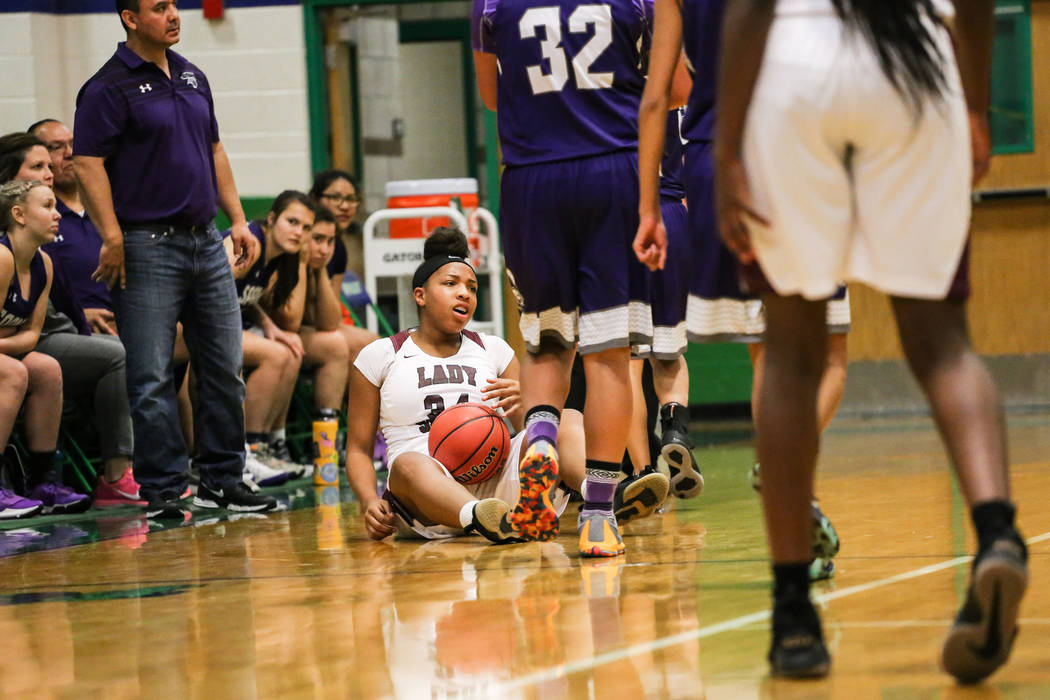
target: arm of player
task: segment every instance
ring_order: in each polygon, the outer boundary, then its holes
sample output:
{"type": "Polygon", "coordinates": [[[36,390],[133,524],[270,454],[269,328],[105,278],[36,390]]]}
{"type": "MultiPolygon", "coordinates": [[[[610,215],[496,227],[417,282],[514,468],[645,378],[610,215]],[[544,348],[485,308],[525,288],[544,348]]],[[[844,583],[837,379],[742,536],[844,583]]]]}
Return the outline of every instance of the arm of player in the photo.
{"type": "Polygon", "coordinates": [[[395,533],[394,516],[387,503],[379,497],[376,482],[376,475],[373,461],[374,440],[378,426],[380,398],[379,389],[366,379],[359,369],[351,367],[349,395],[353,397],[354,410],[348,413],[348,424],[346,465],[348,482],[360,505],[360,510],[364,518],[366,530],[372,539],[381,539],[395,533]]]}
{"type": "Polygon", "coordinates": [[[295,332],[284,330],[269,316],[261,305],[257,303],[248,307],[250,315],[254,314],[253,320],[262,330],[265,338],[284,344],[293,354],[297,358],[301,358],[304,353],[301,337],[295,332]]]}
{"type": "Polygon", "coordinates": [[[482,100],[487,109],[497,112],[498,76],[498,62],[495,54],[478,51],[474,51],[474,59],[477,81],[482,100]]]}
{"type": "MultiPolygon", "coordinates": [[[[304,262],[300,261],[298,272],[298,281],[288,298],[282,306],[275,308],[268,306],[267,310],[273,322],[282,330],[294,334],[298,333],[302,324],[305,307],[308,269],[304,262]]],[[[263,298],[268,300],[272,298],[272,293],[278,277],[274,274],[263,298]]]]}
{"type": "Polygon", "coordinates": [[[99,265],[92,275],[93,279],[104,283],[111,288],[118,284],[123,289],[125,285],[123,234],[116,216],[113,203],[111,185],[105,169],[104,158],[100,157],[77,155],[74,159],[74,170],[83,203],[90,219],[95,225],[103,241],[99,256],[99,265]]]}
{"type": "Polygon", "coordinates": [[[315,281],[315,297],[314,322],[317,329],[321,331],[329,331],[336,330],[342,322],[342,308],[333,286],[329,279],[327,269],[323,266],[315,270],[308,270],[308,273],[314,275],[315,281]]]}
{"type": "Polygon", "coordinates": [[[495,408],[502,410],[516,432],[523,429],[524,414],[520,386],[520,364],[515,356],[498,379],[488,379],[488,386],[483,389],[482,393],[486,401],[496,399],[495,408]]]}
{"type": "Polygon", "coordinates": [[[681,56],[681,15],[676,0],[656,0],[654,33],[650,57],[649,72],[639,109],[639,226],[633,244],[633,250],[640,261],[652,270],[662,269],[666,258],[667,239],[660,213],[659,178],[666,133],[666,124],[673,77],[681,56]]]}
{"type": "MultiPolygon", "coordinates": [[[[46,312],[53,275],[51,259],[46,253],[41,252],[44,261],[46,273],[46,281],[45,286],[35,305],[32,315],[26,322],[22,324],[13,335],[0,339],[0,354],[15,356],[20,356],[32,351],[39,340],[46,312]]],[[[0,260],[0,288],[7,290],[14,272],[14,258],[9,254],[0,260]]]]}
{"type": "Polygon", "coordinates": [[[959,69],[970,118],[973,170],[973,185],[977,184],[989,170],[991,148],[988,121],[988,113],[990,106],[990,82],[992,47],[995,29],[993,0],[955,0],[956,16],[953,35],[959,69]]]}
{"type": "Polygon", "coordinates": [[[742,160],[742,145],[745,122],[757,78],[762,64],[768,32],[773,20],[776,0],[730,0],[724,17],[718,88],[716,102],[719,111],[716,130],[715,151],[716,183],[716,210],[722,237],[728,247],[746,264],[755,260],[745,219],[750,218],[760,223],[769,225],[753,208],[751,194],[742,160]]]}
{"type": "MultiPolygon", "coordinates": [[[[670,89],[669,104],[669,109],[676,109],[684,106],[687,104],[692,88],[692,79],[687,66],[684,50],[680,52],[678,63],[675,67],[670,89]]],[[[681,30],[679,24],[679,35],[681,30]]]]}

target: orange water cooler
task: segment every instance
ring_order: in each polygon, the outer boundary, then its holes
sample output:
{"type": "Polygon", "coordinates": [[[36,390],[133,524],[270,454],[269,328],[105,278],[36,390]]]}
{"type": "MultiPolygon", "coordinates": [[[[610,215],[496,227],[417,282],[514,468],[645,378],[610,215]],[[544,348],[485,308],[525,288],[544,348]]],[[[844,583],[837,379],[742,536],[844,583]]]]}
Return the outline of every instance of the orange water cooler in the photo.
{"type": "MultiPolygon", "coordinates": [[[[471,217],[478,207],[478,182],[472,178],[432,179],[393,181],[386,183],[385,190],[388,209],[453,206],[461,210],[471,224],[471,230],[465,232],[472,252],[473,264],[478,265],[480,261],[480,236],[471,217]]],[[[432,217],[423,219],[394,219],[389,222],[389,238],[414,238],[425,237],[436,228],[450,225],[448,217],[432,217]]]]}

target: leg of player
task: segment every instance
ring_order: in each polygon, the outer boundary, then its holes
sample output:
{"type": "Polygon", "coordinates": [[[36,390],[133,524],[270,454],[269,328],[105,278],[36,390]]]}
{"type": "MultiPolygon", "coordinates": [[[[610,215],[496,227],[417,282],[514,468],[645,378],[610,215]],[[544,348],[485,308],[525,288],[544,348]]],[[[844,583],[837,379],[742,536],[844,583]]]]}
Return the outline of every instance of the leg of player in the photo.
{"type": "Polygon", "coordinates": [[[406,452],[398,457],[392,466],[387,487],[400,503],[420,522],[428,525],[439,524],[454,528],[462,528],[468,532],[478,532],[491,541],[498,543],[520,541],[510,521],[510,506],[501,500],[493,498],[479,500],[461,484],[448,476],[437,461],[425,454],[413,452],[406,452]]]}
{"type": "Polygon", "coordinates": [[[683,355],[674,360],[652,360],[655,388],[660,401],[661,454],[669,466],[671,487],[678,498],[692,498],[699,495],[704,485],[704,479],[693,453],[694,445],[688,434],[688,394],[689,390],[688,367],[683,355]]]}
{"type": "MultiPolygon", "coordinates": [[[[820,382],[817,399],[817,420],[820,433],[824,432],[837,412],[845,387],[847,356],[846,333],[834,333],[828,335],[827,361],[820,382]]],[[[837,531],[822,510],[814,493],[811,498],[813,561],[810,567],[810,579],[814,581],[833,578],[835,570],[832,559],[840,550],[840,542],[837,531]]],[[[757,402],[762,383],[765,349],[763,343],[753,343],[748,346],[753,368],[752,410],[757,425],[757,402]]],[[[752,485],[757,491],[760,487],[759,465],[755,464],[750,475],[752,485]]]]}
{"type": "Polygon", "coordinates": [[[525,424],[527,448],[519,466],[519,477],[523,485],[522,493],[529,492],[529,498],[520,498],[514,509],[512,519],[515,526],[525,539],[550,540],[558,534],[558,519],[551,503],[551,490],[556,482],[559,469],[557,445],[561,410],[568,392],[570,374],[575,351],[551,340],[543,340],[538,353],[527,353],[521,367],[521,382],[522,404],[526,407],[525,424]],[[534,488],[523,488],[530,483],[534,488]]]}
{"type": "Polygon", "coordinates": [[[648,410],[642,384],[645,359],[632,359],[630,363],[630,373],[633,399],[631,423],[628,440],[627,451],[635,471],[626,475],[617,485],[614,498],[614,509],[617,522],[622,525],[653,514],[664,502],[669,491],[669,480],[651,464],[648,422],[648,410]]]}
{"type": "Polygon", "coordinates": [[[620,536],[613,511],[613,500],[631,421],[632,393],[629,364],[630,348],[624,347],[605,350],[584,355],[583,361],[588,391],[584,413],[584,423],[587,447],[586,476],[583,495],[585,503],[579,518],[580,551],[583,556],[615,556],[624,552],[624,545],[620,536]]]}
{"type": "Polygon", "coordinates": [[[984,679],[1006,661],[1017,633],[1018,608],[1027,585],[1027,549],[1014,523],[1015,511],[1010,495],[1005,433],[997,389],[988,372],[970,344],[963,303],[894,298],[892,303],[908,363],[930,403],[938,429],[946,445],[975,525],[978,542],[966,604],[959,612],[943,647],[942,660],[945,669],[959,680],[972,683],[984,679]]]}
{"type": "Polygon", "coordinates": [[[825,675],[831,663],[824,644],[819,617],[809,598],[809,567],[812,559],[811,514],[811,494],[819,440],[816,404],[819,384],[825,367],[827,337],[825,303],[808,301],[798,297],[778,297],[770,295],[765,298],[767,320],[764,370],[757,405],[757,443],[763,483],[761,492],[773,564],[774,588],[773,595],[772,644],[769,656],[775,674],[793,676],[825,675]]]}
{"type": "Polygon", "coordinates": [[[342,406],[346,390],[349,367],[349,349],[340,331],[317,331],[316,329],[304,327],[299,331],[304,347],[304,364],[315,367],[314,390],[315,405],[318,409],[329,408],[338,409],[342,406]]]}

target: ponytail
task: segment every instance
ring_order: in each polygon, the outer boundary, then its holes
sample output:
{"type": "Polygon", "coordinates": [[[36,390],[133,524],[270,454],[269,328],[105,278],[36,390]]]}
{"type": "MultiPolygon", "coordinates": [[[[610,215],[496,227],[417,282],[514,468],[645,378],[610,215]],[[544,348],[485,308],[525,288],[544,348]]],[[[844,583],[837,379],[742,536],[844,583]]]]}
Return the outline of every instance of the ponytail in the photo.
{"type": "Polygon", "coordinates": [[[847,27],[860,32],[876,52],[883,73],[913,111],[917,114],[925,97],[940,97],[948,86],[944,69],[946,58],[937,46],[932,29],[945,26],[933,7],[931,0],[832,0],[836,11],[847,27]]]}

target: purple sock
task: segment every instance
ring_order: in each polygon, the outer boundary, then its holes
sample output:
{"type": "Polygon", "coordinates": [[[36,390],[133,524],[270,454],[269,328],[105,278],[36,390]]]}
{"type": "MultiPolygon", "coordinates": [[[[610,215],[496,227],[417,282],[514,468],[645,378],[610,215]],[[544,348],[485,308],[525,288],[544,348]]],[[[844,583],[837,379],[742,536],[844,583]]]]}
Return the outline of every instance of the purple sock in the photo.
{"type": "Polygon", "coordinates": [[[529,410],[525,418],[526,441],[529,446],[539,440],[547,440],[552,446],[557,444],[558,429],[560,420],[560,412],[552,406],[544,405],[538,405],[529,410]]]}
{"type": "Polygon", "coordinates": [[[599,512],[608,514],[612,513],[613,501],[617,483],[620,475],[620,465],[616,463],[598,461],[588,459],[586,463],[586,479],[583,493],[585,500],[582,512],[599,512]]]}

